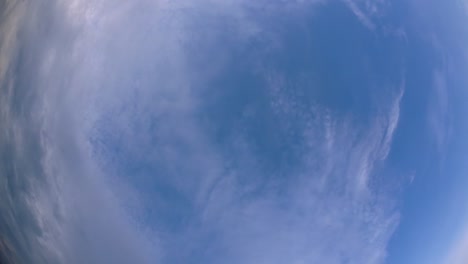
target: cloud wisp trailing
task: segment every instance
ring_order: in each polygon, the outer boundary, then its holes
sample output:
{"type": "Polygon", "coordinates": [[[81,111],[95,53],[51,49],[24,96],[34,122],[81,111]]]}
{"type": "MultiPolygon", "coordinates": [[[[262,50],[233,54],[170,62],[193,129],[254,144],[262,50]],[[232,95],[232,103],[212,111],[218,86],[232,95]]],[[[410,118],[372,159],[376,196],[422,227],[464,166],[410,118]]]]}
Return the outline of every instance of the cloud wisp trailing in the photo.
{"type": "Polygon", "coordinates": [[[378,19],[382,16],[382,12],[389,6],[389,1],[383,0],[343,0],[343,1],[349,9],[363,25],[367,28],[372,31],[376,30],[378,26],[378,19]]]}
{"type": "MultiPolygon", "coordinates": [[[[400,219],[394,202],[385,186],[385,164],[398,123],[404,85],[397,85],[392,97],[378,103],[378,115],[363,123],[356,123],[353,116],[335,116],[332,108],[302,99],[300,85],[254,62],[236,65],[230,54],[243,54],[247,61],[262,55],[241,53],[250,47],[261,54],[258,44],[271,43],[269,49],[285,48],[266,22],[277,14],[293,16],[305,6],[311,7],[323,1],[290,2],[284,12],[282,2],[250,4],[246,1],[201,1],[196,5],[173,1],[48,1],[49,7],[28,5],[35,15],[25,20],[24,31],[40,31],[25,38],[23,48],[32,54],[28,67],[17,73],[24,77],[31,77],[34,83],[13,83],[18,87],[38,91],[31,96],[34,106],[28,118],[35,121],[34,140],[38,142],[37,165],[41,175],[37,185],[27,193],[26,205],[32,212],[37,232],[30,235],[45,263],[101,263],[384,263],[387,244],[400,219]],[[247,83],[232,81],[251,78],[256,85],[250,91],[247,83]],[[264,10],[268,15],[256,16],[258,10],[264,10]],[[37,26],[42,17],[50,19],[37,26]]],[[[370,20],[361,18],[368,27],[373,27],[370,20]]],[[[21,123],[20,130],[27,130],[26,124],[21,123]]],[[[1,60],[1,66],[13,63],[1,60]]],[[[14,146],[21,149],[21,141],[14,146]]]]}

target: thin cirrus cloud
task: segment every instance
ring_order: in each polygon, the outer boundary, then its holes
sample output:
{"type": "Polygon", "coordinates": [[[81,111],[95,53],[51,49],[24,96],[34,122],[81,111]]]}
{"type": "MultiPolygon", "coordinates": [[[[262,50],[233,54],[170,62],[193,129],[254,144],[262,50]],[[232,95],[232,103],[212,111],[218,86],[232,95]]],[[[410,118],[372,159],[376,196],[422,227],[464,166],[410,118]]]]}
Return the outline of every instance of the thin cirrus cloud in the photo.
{"type": "Polygon", "coordinates": [[[462,232],[460,237],[455,241],[449,251],[448,255],[444,261],[443,263],[446,264],[452,263],[455,264],[462,264],[468,262],[468,232],[466,231],[462,232]]]}
{"type": "Polygon", "coordinates": [[[363,25],[372,31],[376,30],[378,24],[378,20],[383,14],[390,5],[390,2],[385,0],[343,0],[343,1],[349,9],[363,25]]]}
{"type": "MultiPolygon", "coordinates": [[[[349,117],[334,117],[326,107],[306,105],[285,93],[289,85],[266,76],[260,76],[266,81],[267,115],[285,122],[273,126],[289,137],[294,131],[302,141],[293,168],[286,168],[285,173],[271,176],[262,164],[263,157],[242,125],[255,119],[238,120],[234,126],[228,152],[206,132],[211,124],[199,116],[207,103],[206,95],[215,91],[204,86],[218,70],[194,68],[188,45],[198,45],[201,37],[190,31],[190,22],[199,23],[200,14],[224,19],[227,27],[241,45],[263,36],[269,26],[254,18],[247,3],[204,1],[198,6],[165,2],[138,1],[134,3],[107,1],[76,1],[70,2],[56,1],[56,14],[48,19],[54,27],[54,38],[37,39],[36,58],[32,65],[38,68],[35,76],[40,92],[36,99],[40,110],[32,116],[41,122],[38,132],[42,150],[39,158],[46,185],[39,185],[29,194],[28,205],[33,212],[41,232],[29,239],[36,241],[45,259],[55,258],[60,263],[188,263],[384,263],[388,241],[398,224],[399,218],[393,199],[381,184],[384,180],[381,175],[399,119],[399,106],[404,94],[404,86],[396,87],[397,93],[383,102],[378,116],[370,121],[368,126],[358,126],[349,117]],[[293,118],[306,125],[295,131],[286,127],[293,118]],[[208,4],[217,7],[216,11],[208,10],[208,4]]],[[[223,28],[208,28],[204,33],[222,32],[223,28]]],[[[225,61],[220,57],[214,64],[223,68],[225,61]]],[[[276,2],[268,12],[279,12],[276,2]]]]}
{"type": "Polygon", "coordinates": [[[384,135],[382,127],[377,126],[372,128],[365,140],[356,137],[354,129],[349,123],[334,120],[319,112],[313,113],[315,121],[309,120],[313,125],[305,132],[310,139],[308,147],[309,153],[303,156],[304,164],[297,174],[287,176],[295,179],[286,186],[272,186],[264,193],[245,202],[241,202],[243,194],[225,178],[218,188],[213,191],[204,213],[210,216],[204,220],[209,223],[206,228],[213,229],[222,234],[220,244],[228,248],[227,263],[307,263],[314,262],[341,263],[346,260],[355,263],[381,263],[385,258],[386,245],[398,222],[398,213],[394,210],[392,201],[383,195],[379,197],[370,183],[361,179],[375,176],[374,163],[378,163],[378,157],[374,154],[380,151],[380,141],[384,135]],[[361,142],[353,146],[348,144],[354,140],[361,142]]]}
{"type": "Polygon", "coordinates": [[[348,7],[354,14],[364,26],[371,30],[374,30],[376,26],[368,14],[360,8],[356,1],[352,0],[344,0],[345,3],[348,7]]]}

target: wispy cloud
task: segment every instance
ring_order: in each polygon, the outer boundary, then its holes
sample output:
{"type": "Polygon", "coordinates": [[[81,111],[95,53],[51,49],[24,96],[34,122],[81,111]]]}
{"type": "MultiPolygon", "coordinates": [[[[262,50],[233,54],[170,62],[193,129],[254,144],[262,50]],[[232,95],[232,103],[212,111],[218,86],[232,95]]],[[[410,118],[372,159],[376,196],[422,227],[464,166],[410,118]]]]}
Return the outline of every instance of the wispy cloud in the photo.
{"type": "Polygon", "coordinates": [[[5,76],[7,72],[11,65],[10,63],[13,57],[15,56],[17,47],[18,47],[19,29],[21,26],[24,15],[25,9],[25,3],[17,1],[5,1],[2,5],[3,10],[0,11],[0,36],[2,37],[2,41],[0,43],[0,81],[5,81],[5,76]]]}
{"type": "Polygon", "coordinates": [[[378,25],[378,20],[382,17],[389,6],[389,2],[385,0],[343,0],[346,5],[361,23],[370,30],[374,31],[378,25]]]}
{"type": "Polygon", "coordinates": [[[448,254],[448,255],[443,263],[446,264],[461,264],[468,263],[468,231],[465,231],[452,246],[448,254]]]}
{"type": "Polygon", "coordinates": [[[464,8],[467,15],[468,15],[468,1],[464,0],[461,0],[460,3],[463,7],[464,8]]]}
{"type": "MultiPolygon", "coordinates": [[[[382,263],[386,255],[386,245],[397,225],[399,216],[394,207],[392,199],[374,185],[373,181],[379,181],[378,170],[373,166],[380,162],[382,156],[378,155],[386,146],[380,144],[395,128],[397,121],[396,110],[386,114],[375,121],[374,125],[364,135],[350,121],[332,118],[325,110],[311,109],[304,110],[294,98],[289,98],[275,87],[282,84],[272,83],[273,93],[273,104],[278,114],[284,117],[302,116],[301,121],[309,125],[303,131],[307,143],[302,165],[288,173],[286,182],[278,181],[258,183],[267,186],[258,193],[252,193],[235,183],[242,174],[262,179],[262,171],[250,171],[251,166],[241,166],[221,179],[210,193],[210,199],[204,204],[204,216],[201,229],[194,231],[197,237],[201,234],[216,234],[216,239],[205,246],[210,251],[218,252],[213,262],[241,263],[341,263],[345,261],[352,263],[382,263]]],[[[243,149],[241,156],[248,156],[251,161],[260,158],[249,152],[248,147],[243,149]]],[[[398,108],[402,92],[392,100],[392,108],[398,108]]]]}
{"type": "Polygon", "coordinates": [[[441,157],[445,156],[445,150],[447,146],[450,134],[451,126],[450,121],[451,123],[449,112],[450,111],[448,103],[448,89],[446,83],[446,74],[441,70],[436,70],[433,75],[433,87],[430,106],[428,110],[428,122],[431,128],[434,138],[436,147],[438,152],[441,157]]]}
{"type": "Polygon", "coordinates": [[[375,25],[370,16],[361,8],[358,5],[355,0],[344,0],[345,3],[348,7],[354,14],[364,26],[371,30],[374,30],[376,26],[375,25]]]}
{"type": "MultiPolygon", "coordinates": [[[[400,86],[368,126],[357,126],[349,117],[334,117],[332,110],[299,100],[300,94],[290,95],[291,84],[272,73],[253,70],[265,88],[262,109],[245,107],[231,120],[211,120],[206,112],[227,111],[223,106],[209,107],[222,99],[228,88],[213,84],[214,75],[229,73],[226,56],[212,47],[225,48],[216,37],[235,38],[241,46],[263,37],[267,26],[253,16],[256,11],[281,12],[281,3],[250,6],[247,2],[202,1],[197,5],[170,1],[152,2],[76,1],[58,3],[54,31],[54,38],[41,40],[35,63],[40,110],[34,113],[40,124],[41,154],[40,159],[47,186],[38,186],[28,199],[41,231],[38,238],[45,248],[62,263],[210,263],[383,263],[386,253],[386,246],[399,221],[394,202],[382,186],[381,167],[388,155],[399,118],[399,107],[405,88],[400,86]],[[273,120],[270,133],[279,137],[266,140],[268,146],[282,140],[299,141],[290,151],[294,155],[294,161],[278,172],[264,164],[269,155],[279,155],[261,149],[252,135],[246,132],[246,127],[258,128],[261,116],[273,120]],[[230,132],[223,136],[216,122],[230,122],[230,132]],[[199,56],[211,58],[200,68],[199,56]],[[193,30],[201,22],[200,32],[193,30]]],[[[346,1],[352,10],[367,27],[376,27],[354,2],[346,1]]],[[[291,11],[305,3],[289,3],[291,11]]]]}
{"type": "Polygon", "coordinates": [[[400,114],[400,104],[404,94],[405,84],[404,79],[396,96],[393,100],[393,102],[388,110],[389,112],[387,117],[385,117],[387,120],[383,122],[384,126],[386,125],[386,129],[384,133],[384,137],[382,141],[381,150],[381,159],[384,160],[386,159],[389,153],[391,146],[393,135],[398,125],[400,114]]]}

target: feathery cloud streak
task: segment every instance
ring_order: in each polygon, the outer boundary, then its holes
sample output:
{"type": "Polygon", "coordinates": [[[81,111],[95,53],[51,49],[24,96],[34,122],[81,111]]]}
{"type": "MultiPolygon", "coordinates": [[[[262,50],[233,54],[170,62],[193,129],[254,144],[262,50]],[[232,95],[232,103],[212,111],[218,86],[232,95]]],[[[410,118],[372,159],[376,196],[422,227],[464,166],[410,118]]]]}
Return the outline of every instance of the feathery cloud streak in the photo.
{"type": "MultiPolygon", "coordinates": [[[[252,43],[272,43],[267,48],[274,50],[282,45],[263,19],[280,15],[306,15],[300,10],[320,2],[260,3],[213,1],[200,1],[197,5],[170,1],[130,1],[49,1],[53,7],[44,30],[27,38],[35,47],[25,46],[34,56],[29,68],[21,74],[33,76],[37,108],[30,118],[39,122],[40,160],[44,183],[29,193],[28,205],[33,211],[39,230],[36,239],[46,253],[44,258],[54,258],[63,263],[151,263],[159,261],[167,263],[311,263],[380,263],[384,262],[386,245],[398,222],[398,214],[381,175],[399,119],[399,105],[404,92],[402,84],[395,87],[396,93],[387,101],[377,102],[381,107],[379,114],[366,125],[356,125],[351,117],[337,117],[326,106],[300,101],[300,94],[289,94],[298,84],[283,82],[277,75],[256,64],[248,64],[248,69],[262,88],[257,94],[237,94],[240,103],[246,95],[256,97],[241,107],[240,112],[227,121],[231,131],[221,133],[221,121],[206,112],[229,113],[229,106],[209,105],[237,92],[228,86],[213,85],[215,77],[229,73],[229,52],[248,47],[252,43]],[[264,132],[255,122],[261,124],[265,119],[272,130],[257,137],[251,134],[264,132]],[[270,165],[277,160],[283,165],[279,171],[270,165]],[[253,16],[259,9],[268,13],[263,17],[253,16]],[[292,160],[277,154],[283,148],[292,160]]],[[[29,18],[26,30],[31,30],[46,9],[35,5],[37,15],[29,18]]],[[[34,85],[24,84],[26,90],[34,85]]]]}

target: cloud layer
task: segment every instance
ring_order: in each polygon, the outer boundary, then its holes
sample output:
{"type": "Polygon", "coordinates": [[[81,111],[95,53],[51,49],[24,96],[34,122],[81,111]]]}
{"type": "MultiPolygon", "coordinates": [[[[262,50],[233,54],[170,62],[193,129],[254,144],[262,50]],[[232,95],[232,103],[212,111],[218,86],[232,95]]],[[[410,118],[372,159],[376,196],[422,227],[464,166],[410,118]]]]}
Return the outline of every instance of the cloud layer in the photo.
{"type": "MultiPolygon", "coordinates": [[[[25,138],[37,143],[37,151],[29,156],[18,156],[16,161],[38,160],[32,170],[41,175],[24,194],[25,207],[32,212],[36,230],[28,232],[28,240],[44,263],[177,263],[384,263],[387,244],[399,220],[385,164],[397,126],[405,85],[401,78],[393,83],[377,83],[390,87],[386,96],[376,96],[364,102],[373,106],[373,115],[364,120],[353,114],[344,114],[313,96],[326,89],[307,74],[289,74],[292,70],[274,66],[268,57],[290,49],[290,42],[283,40],[289,28],[299,26],[324,3],[317,1],[284,2],[201,1],[194,5],[177,1],[50,1],[43,5],[29,4],[25,10],[32,15],[22,19],[23,45],[18,45],[30,58],[9,59],[12,43],[1,42],[2,98],[10,108],[4,108],[3,118],[12,118],[8,128],[21,131],[13,146],[19,153],[25,148],[25,138]],[[25,117],[10,113],[15,99],[5,92],[9,84],[17,90],[33,91],[21,105],[33,102],[25,117]],[[19,69],[18,78],[32,80],[23,84],[6,71],[15,61],[27,65],[19,69]],[[274,24],[272,18],[283,17],[286,26],[274,24]]],[[[1,34],[13,42],[14,34],[2,28],[1,34]]]]}

